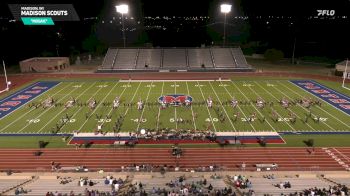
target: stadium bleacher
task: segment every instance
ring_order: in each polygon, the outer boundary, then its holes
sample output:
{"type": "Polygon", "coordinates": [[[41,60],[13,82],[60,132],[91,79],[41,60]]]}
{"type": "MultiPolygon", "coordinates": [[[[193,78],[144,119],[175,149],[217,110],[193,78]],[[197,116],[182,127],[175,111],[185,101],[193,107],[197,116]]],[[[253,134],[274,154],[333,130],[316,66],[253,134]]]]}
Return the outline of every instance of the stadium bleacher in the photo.
{"type": "Polygon", "coordinates": [[[240,48],[109,48],[105,56],[102,66],[96,72],[107,72],[152,71],[226,71],[238,71],[240,72],[255,71],[247,62],[240,48]]]}
{"type": "Polygon", "coordinates": [[[209,49],[205,48],[196,48],[194,49],[188,49],[188,61],[189,67],[194,68],[202,68],[202,64],[205,68],[214,68],[212,55],[211,54],[209,49]]]}
{"type": "Polygon", "coordinates": [[[139,49],[119,49],[114,62],[113,67],[115,69],[133,69],[135,68],[137,55],[139,51],[139,49]]]}
{"type": "Polygon", "coordinates": [[[109,69],[113,68],[113,66],[118,50],[118,49],[109,48],[105,56],[102,66],[103,69],[109,69]]]}
{"type": "Polygon", "coordinates": [[[136,69],[159,69],[159,68],[161,65],[161,60],[160,62],[162,50],[160,49],[140,49],[136,64],[136,69]]]}

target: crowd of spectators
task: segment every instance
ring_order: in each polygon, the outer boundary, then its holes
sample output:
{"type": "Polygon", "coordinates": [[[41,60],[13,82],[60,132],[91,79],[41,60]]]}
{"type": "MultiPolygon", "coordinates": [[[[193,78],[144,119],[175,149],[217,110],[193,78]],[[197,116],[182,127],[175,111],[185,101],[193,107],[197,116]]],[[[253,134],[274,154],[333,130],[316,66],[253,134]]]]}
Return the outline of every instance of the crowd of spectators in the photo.
{"type": "Polygon", "coordinates": [[[120,188],[124,183],[124,181],[120,178],[117,179],[112,176],[109,175],[105,177],[104,183],[105,185],[109,185],[111,186],[113,191],[118,192],[120,188]]]}
{"type": "Polygon", "coordinates": [[[303,193],[298,194],[300,195],[307,195],[314,196],[319,195],[324,196],[333,195],[342,196],[349,195],[349,191],[347,187],[344,185],[340,185],[340,184],[336,186],[329,186],[329,188],[328,189],[324,188],[318,188],[316,187],[304,190],[303,193]]]}
{"type": "Polygon", "coordinates": [[[78,182],[78,186],[92,186],[96,184],[96,183],[91,180],[87,179],[89,178],[84,177],[84,179],[82,176],[78,182]]]}
{"type": "MultiPolygon", "coordinates": [[[[85,196],[116,196],[117,194],[118,193],[111,191],[113,192],[107,192],[95,190],[88,190],[87,187],[84,191],[83,195],[85,196]]],[[[74,191],[70,191],[70,193],[68,194],[64,194],[60,193],[57,191],[53,192],[47,192],[45,196],[80,196],[82,195],[81,193],[77,194],[74,193],[74,191]]]]}
{"type": "Polygon", "coordinates": [[[249,180],[248,178],[247,178],[243,175],[234,175],[231,179],[235,187],[242,189],[248,189],[246,188],[250,189],[252,188],[252,184],[249,180]]]}

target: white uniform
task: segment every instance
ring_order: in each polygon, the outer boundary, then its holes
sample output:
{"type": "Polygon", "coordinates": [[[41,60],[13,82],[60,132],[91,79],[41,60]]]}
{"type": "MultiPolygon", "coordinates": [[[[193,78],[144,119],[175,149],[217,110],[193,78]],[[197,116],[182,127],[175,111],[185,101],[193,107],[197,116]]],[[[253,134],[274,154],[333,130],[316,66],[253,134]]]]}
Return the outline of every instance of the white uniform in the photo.
{"type": "Polygon", "coordinates": [[[210,107],[212,107],[212,103],[213,103],[211,99],[209,98],[207,101],[208,107],[212,108],[210,107]]]}
{"type": "Polygon", "coordinates": [[[234,107],[236,107],[238,102],[236,101],[238,100],[232,100],[231,103],[232,107],[236,108],[234,107]]]}
{"type": "Polygon", "coordinates": [[[117,97],[113,102],[113,108],[118,108],[120,104],[119,102],[119,98],[117,97]]]}
{"type": "Polygon", "coordinates": [[[188,106],[190,106],[191,102],[189,99],[186,99],[185,101],[185,105],[188,106]]]}
{"type": "Polygon", "coordinates": [[[142,110],[143,108],[143,104],[141,100],[137,102],[137,108],[138,110],[142,110]]]}

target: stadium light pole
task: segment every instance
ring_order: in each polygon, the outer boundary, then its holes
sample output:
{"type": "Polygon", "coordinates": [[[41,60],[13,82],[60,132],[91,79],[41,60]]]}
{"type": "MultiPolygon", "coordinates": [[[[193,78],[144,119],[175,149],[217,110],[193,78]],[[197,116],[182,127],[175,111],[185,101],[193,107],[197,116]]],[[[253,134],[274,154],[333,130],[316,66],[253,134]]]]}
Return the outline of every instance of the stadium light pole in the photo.
{"type": "Polygon", "coordinates": [[[221,13],[224,13],[224,29],[223,42],[223,46],[225,46],[226,38],[226,14],[232,11],[231,10],[232,5],[228,4],[221,4],[221,13]]]}
{"type": "Polygon", "coordinates": [[[126,39],[125,34],[124,23],[124,19],[123,15],[128,13],[128,5],[124,4],[118,6],[114,6],[116,7],[116,11],[119,13],[121,13],[122,17],[122,27],[123,41],[123,45],[125,49],[126,46],[126,39]]]}

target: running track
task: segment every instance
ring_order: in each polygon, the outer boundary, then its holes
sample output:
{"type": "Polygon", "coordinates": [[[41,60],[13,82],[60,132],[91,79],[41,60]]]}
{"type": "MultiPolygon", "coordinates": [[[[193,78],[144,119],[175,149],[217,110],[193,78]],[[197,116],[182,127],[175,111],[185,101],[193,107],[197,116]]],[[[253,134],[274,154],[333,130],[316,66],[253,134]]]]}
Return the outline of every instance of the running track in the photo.
{"type": "MultiPolygon", "coordinates": [[[[119,171],[122,166],[126,166],[134,164],[146,164],[175,166],[175,158],[170,153],[172,149],[158,148],[100,148],[78,149],[71,148],[67,149],[42,149],[42,156],[34,156],[35,149],[0,149],[0,171],[11,169],[13,171],[26,171],[51,170],[50,163],[54,161],[64,167],[83,165],[91,170],[119,171]]],[[[247,170],[251,171],[255,170],[254,164],[259,163],[277,163],[279,166],[279,171],[308,171],[312,170],[329,171],[345,171],[345,169],[334,160],[323,148],[315,148],[315,154],[311,155],[306,151],[306,148],[289,148],[281,147],[279,148],[243,148],[239,149],[235,148],[187,148],[183,149],[183,155],[178,161],[180,168],[185,169],[197,168],[200,166],[216,165],[225,167],[228,170],[240,170],[239,166],[245,161],[247,170]]],[[[328,148],[346,164],[350,164],[350,148],[328,148]]]]}

